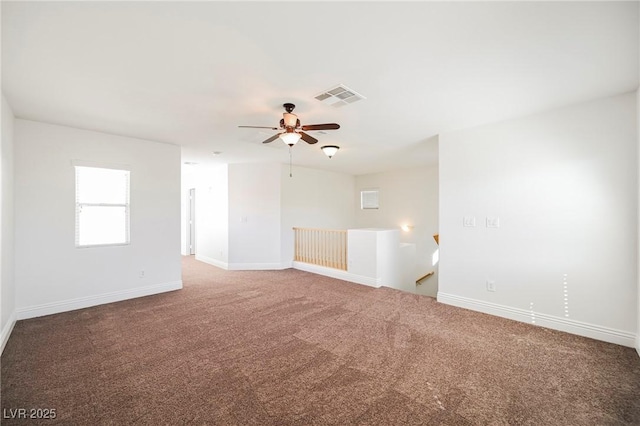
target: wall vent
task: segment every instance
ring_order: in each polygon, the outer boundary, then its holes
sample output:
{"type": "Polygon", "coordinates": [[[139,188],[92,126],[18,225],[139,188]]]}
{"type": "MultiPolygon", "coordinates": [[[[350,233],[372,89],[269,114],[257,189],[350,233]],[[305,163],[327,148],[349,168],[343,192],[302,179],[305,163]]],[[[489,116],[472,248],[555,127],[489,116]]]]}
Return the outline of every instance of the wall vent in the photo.
{"type": "Polygon", "coordinates": [[[370,189],[368,190],[361,190],[361,209],[379,209],[379,189],[370,189]]]}
{"type": "Polygon", "coordinates": [[[315,99],[337,108],[353,103],[366,98],[355,91],[343,85],[339,85],[329,89],[315,96],[315,99]]]}

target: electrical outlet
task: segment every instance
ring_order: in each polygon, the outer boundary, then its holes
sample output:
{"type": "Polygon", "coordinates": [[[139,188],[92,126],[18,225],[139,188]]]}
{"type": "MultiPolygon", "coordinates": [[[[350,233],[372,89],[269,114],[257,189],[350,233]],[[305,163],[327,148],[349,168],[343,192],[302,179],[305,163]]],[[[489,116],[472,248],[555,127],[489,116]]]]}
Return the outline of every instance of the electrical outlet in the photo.
{"type": "Polygon", "coordinates": [[[140,270],[139,274],[139,278],[144,278],[145,276],[145,272],[144,270],[140,270]]]}
{"type": "Polygon", "coordinates": [[[496,285],[494,280],[488,280],[486,281],[487,291],[494,292],[496,291],[496,285]]]}

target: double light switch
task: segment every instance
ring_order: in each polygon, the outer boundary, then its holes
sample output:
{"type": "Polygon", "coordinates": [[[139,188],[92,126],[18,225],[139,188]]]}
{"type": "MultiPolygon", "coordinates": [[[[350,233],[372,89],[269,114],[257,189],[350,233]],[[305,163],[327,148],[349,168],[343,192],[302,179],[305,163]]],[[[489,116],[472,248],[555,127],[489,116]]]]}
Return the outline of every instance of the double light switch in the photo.
{"type": "MultiPolygon", "coordinates": [[[[496,216],[487,216],[486,219],[486,228],[500,228],[500,218],[496,216]]],[[[463,216],[463,227],[476,227],[476,216],[463,216]]]]}

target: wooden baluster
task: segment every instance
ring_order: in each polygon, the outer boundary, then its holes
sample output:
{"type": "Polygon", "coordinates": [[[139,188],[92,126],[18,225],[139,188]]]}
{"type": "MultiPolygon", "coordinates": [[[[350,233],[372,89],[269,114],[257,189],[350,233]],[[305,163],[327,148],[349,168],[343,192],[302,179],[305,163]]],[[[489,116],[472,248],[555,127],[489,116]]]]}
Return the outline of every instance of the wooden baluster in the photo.
{"type": "Polygon", "coordinates": [[[325,246],[324,250],[325,254],[325,264],[328,268],[329,267],[331,266],[330,261],[330,243],[329,238],[330,232],[327,230],[325,230],[324,233],[325,246]]]}
{"type": "Polygon", "coordinates": [[[340,232],[339,231],[337,237],[338,257],[338,268],[341,269],[342,269],[342,251],[341,247],[342,243],[342,233],[340,232]]]}
{"type": "Polygon", "coordinates": [[[312,239],[313,235],[311,230],[307,231],[308,235],[308,262],[311,263],[312,263],[313,259],[312,258],[312,250],[313,246],[312,239]]]}
{"type": "Polygon", "coordinates": [[[343,269],[342,264],[343,257],[342,250],[342,234],[340,231],[338,234],[338,264],[340,269],[343,269]]]}
{"type": "Polygon", "coordinates": [[[322,234],[321,230],[316,230],[316,264],[321,265],[322,265],[322,256],[321,254],[322,244],[321,242],[322,234]]]}
{"type": "Polygon", "coordinates": [[[316,241],[316,264],[321,266],[322,265],[321,248],[321,233],[320,229],[315,231],[316,241]]]}
{"type": "Polygon", "coordinates": [[[332,233],[333,241],[333,267],[337,269],[339,269],[338,262],[338,237],[337,239],[338,234],[336,230],[332,233]]]}
{"type": "Polygon", "coordinates": [[[341,235],[340,231],[336,231],[336,267],[337,269],[341,269],[341,235]]]}
{"type": "Polygon", "coordinates": [[[306,263],[309,263],[309,231],[305,229],[304,238],[304,258],[306,263]]]}
{"type": "Polygon", "coordinates": [[[330,240],[330,266],[335,269],[335,234],[334,230],[329,232],[330,240]]]}
{"type": "Polygon", "coordinates": [[[348,260],[347,255],[348,257],[347,250],[347,233],[345,230],[342,235],[341,241],[342,253],[342,269],[346,271],[348,268],[348,260]]]}
{"type": "Polygon", "coordinates": [[[322,239],[322,264],[323,266],[327,266],[326,251],[327,247],[326,236],[326,231],[321,231],[322,239]]]}
{"type": "Polygon", "coordinates": [[[311,263],[317,264],[317,230],[313,230],[315,231],[312,231],[313,239],[312,245],[313,249],[313,262],[311,263]]]}

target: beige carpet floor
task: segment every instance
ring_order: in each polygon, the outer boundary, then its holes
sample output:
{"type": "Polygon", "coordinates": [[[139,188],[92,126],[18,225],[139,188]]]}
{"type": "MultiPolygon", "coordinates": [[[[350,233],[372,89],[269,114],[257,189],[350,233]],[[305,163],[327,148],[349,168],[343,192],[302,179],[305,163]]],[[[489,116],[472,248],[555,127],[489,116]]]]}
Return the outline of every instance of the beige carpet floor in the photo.
{"type": "Polygon", "coordinates": [[[2,424],[37,424],[34,420],[6,419],[17,408],[55,409],[57,418],[39,424],[90,425],[163,424],[254,425],[640,425],[640,356],[632,349],[443,305],[430,298],[385,288],[375,289],[294,270],[274,271],[225,271],[184,257],[184,290],[18,322],[1,358],[2,424]]]}

